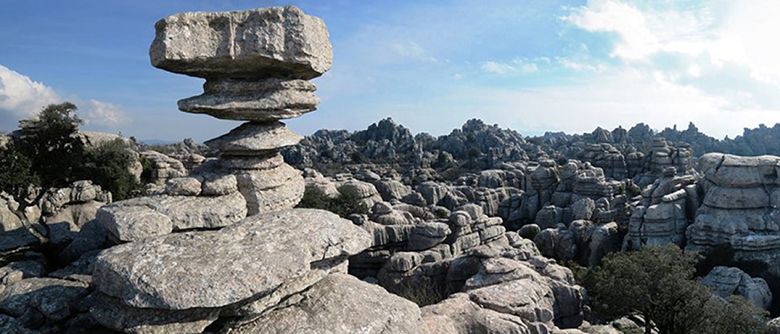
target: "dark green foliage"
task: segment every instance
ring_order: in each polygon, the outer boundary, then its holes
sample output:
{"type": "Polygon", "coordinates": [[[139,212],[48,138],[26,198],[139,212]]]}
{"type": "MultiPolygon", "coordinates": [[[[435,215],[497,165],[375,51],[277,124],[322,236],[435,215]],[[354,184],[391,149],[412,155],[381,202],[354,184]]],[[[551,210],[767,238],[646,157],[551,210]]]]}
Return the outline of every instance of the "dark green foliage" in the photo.
{"type": "Polygon", "coordinates": [[[310,208],[321,209],[330,211],[330,205],[331,199],[323,190],[318,187],[310,185],[307,185],[305,189],[304,194],[302,198],[297,207],[304,208],[310,208]]]}
{"type": "Polygon", "coordinates": [[[477,158],[482,155],[482,153],[478,146],[473,146],[468,149],[467,154],[469,158],[477,158]]]}
{"type": "Polygon", "coordinates": [[[616,194],[621,195],[625,194],[626,190],[625,186],[621,184],[622,185],[619,185],[617,189],[616,194]]]}
{"type": "Polygon", "coordinates": [[[145,184],[147,183],[151,183],[152,179],[153,163],[149,160],[145,158],[141,158],[142,170],[141,178],[141,182],[145,184]]]}
{"type": "MultiPolygon", "coordinates": [[[[686,253],[674,246],[646,247],[639,251],[611,254],[604,258],[603,265],[578,274],[583,284],[590,293],[592,310],[603,320],[611,320],[630,315],[640,315],[656,325],[659,334],[690,334],[763,333],[765,312],[737,299],[723,300],[716,297],[705,287],[693,279],[695,258],[692,254],[686,253]],[[726,321],[722,320],[731,317],[726,321]]],[[[650,333],[649,327],[645,333],[650,333]]]]}
{"type": "Polygon", "coordinates": [[[21,153],[14,142],[10,142],[4,147],[0,147],[0,190],[6,191],[13,196],[21,197],[29,185],[37,183],[36,178],[32,170],[33,169],[31,160],[21,153]]]}
{"type": "Polygon", "coordinates": [[[79,134],[79,125],[82,121],[75,115],[77,107],[70,102],[47,106],[35,118],[20,121],[20,135],[0,150],[0,189],[8,192],[17,197],[24,197],[28,186],[32,185],[46,189],[53,187],[65,187],[74,181],[84,179],[92,180],[96,184],[111,192],[116,200],[127,199],[140,193],[141,185],[129,171],[135,159],[129,144],[119,139],[93,147],[86,146],[79,134]]]}
{"type": "Polygon", "coordinates": [[[357,152],[352,153],[351,158],[352,162],[360,164],[369,163],[370,161],[367,157],[360,152],[356,151],[357,152]]]}
{"type": "Polygon", "coordinates": [[[343,187],[339,188],[339,195],[332,198],[319,188],[315,186],[307,186],[302,199],[299,203],[297,207],[304,208],[312,208],[330,211],[337,214],[342,217],[346,218],[351,214],[368,214],[368,209],[361,201],[361,199],[354,189],[343,187]]]}
{"type": "Polygon", "coordinates": [[[445,299],[445,287],[431,280],[423,282],[413,282],[410,280],[404,280],[401,284],[387,287],[388,291],[415,303],[420,307],[436,304],[445,299]]]}
{"type": "Polygon", "coordinates": [[[635,184],[632,183],[628,188],[627,186],[627,192],[630,197],[635,197],[641,195],[641,191],[640,187],[635,184]]]}
{"type": "Polygon", "coordinates": [[[75,114],[77,107],[69,101],[61,104],[49,105],[40,112],[37,119],[24,120],[20,122],[22,136],[18,143],[20,152],[31,160],[33,173],[37,176],[40,186],[45,188],[54,187],[63,187],[76,180],[76,175],[81,164],[84,151],[84,145],[78,134],[78,126],[83,122],[75,114]]]}
{"type": "Polygon", "coordinates": [[[361,201],[361,198],[355,189],[342,187],[339,190],[339,195],[334,198],[331,203],[331,211],[338,214],[343,217],[347,217],[351,214],[368,214],[368,209],[365,204],[361,201]]]}
{"type": "Polygon", "coordinates": [[[81,167],[81,178],[91,180],[96,184],[100,185],[104,190],[108,190],[113,194],[114,200],[122,200],[134,197],[141,193],[142,187],[141,183],[130,173],[129,168],[133,163],[135,159],[131,152],[128,144],[119,138],[113,141],[104,143],[92,148],[87,148],[85,152],[83,169],[81,167]]]}

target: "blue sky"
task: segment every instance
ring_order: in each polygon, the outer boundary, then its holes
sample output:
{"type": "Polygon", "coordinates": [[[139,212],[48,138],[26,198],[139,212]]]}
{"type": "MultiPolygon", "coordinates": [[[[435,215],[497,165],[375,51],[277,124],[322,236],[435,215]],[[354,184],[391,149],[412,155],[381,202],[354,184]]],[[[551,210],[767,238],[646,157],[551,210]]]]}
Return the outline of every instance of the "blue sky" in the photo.
{"type": "Polygon", "coordinates": [[[151,67],[147,52],[154,35],[154,23],[165,16],[184,11],[220,11],[293,4],[326,21],[334,50],[334,69],[315,80],[322,103],[317,111],[287,122],[297,132],[307,135],[320,128],[361,129],[383,117],[392,117],[415,132],[446,133],[474,117],[531,135],[551,131],[587,132],[598,126],[609,128],[644,122],[658,129],[677,124],[684,129],[691,120],[704,132],[718,137],[739,135],[744,127],[775,124],[780,118],[780,2],[769,0],[700,1],[682,0],[641,1],[603,0],[563,1],[548,0],[444,1],[222,1],[184,0],[158,1],[68,1],[0,0],[0,130],[11,130],[45,104],[68,100],[78,105],[87,130],[113,132],[144,139],[180,140],[189,137],[202,141],[219,135],[240,124],[177,111],[176,100],[202,93],[202,80],[166,72],[151,67]]]}

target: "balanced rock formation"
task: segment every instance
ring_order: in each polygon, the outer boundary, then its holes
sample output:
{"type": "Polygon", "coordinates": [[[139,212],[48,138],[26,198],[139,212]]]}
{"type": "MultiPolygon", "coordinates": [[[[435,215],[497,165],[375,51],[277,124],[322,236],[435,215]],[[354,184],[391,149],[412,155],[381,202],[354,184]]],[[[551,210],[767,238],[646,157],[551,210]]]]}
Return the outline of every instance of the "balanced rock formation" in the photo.
{"type": "Polygon", "coordinates": [[[322,20],[305,14],[296,7],[276,7],[238,12],[200,13],[180,13],[161,20],[156,24],[156,37],[150,49],[150,57],[153,65],[161,69],[206,79],[204,94],[179,101],[181,111],[208,114],[217,118],[249,121],[226,133],[205,143],[221,155],[217,161],[192,160],[193,172],[189,175],[181,162],[163,155],[147,152],[144,156],[154,160],[157,173],[152,177],[165,186],[155,196],[126,201],[101,209],[99,220],[117,241],[133,241],[178,231],[219,228],[233,224],[247,216],[293,208],[302,198],[305,186],[301,172],[286,164],[279,149],[297,144],[302,139],[278,120],[296,117],[314,110],[319,100],[314,96],[315,86],[307,81],[321,75],[331,67],[332,53],[327,30],[322,20]]]}
{"type": "Polygon", "coordinates": [[[237,176],[239,190],[246,200],[248,215],[292,208],[302,197],[304,186],[302,174],[283,162],[279,149],[299,143],[301,137],[289,131],[279,120],[297,117],[316,109],[319,99],[314,96],[315,86],[306,80],[318,77],[331,68],[332,52],[326,27],[321,19],[306,15],[300,9],[293,7],[276,7],[238,12],[200,13],[182,13],[165,18],[156,24],[157,35],[149,51],[153,66],[176,73],[205,78],[204,94],[179,101],[179,107],[182,111],[208,114],[217,118],[248,121],[224,136],[205,142],[208,146],[219,151],[221,166],[237,176]],[[208,42],[192,43],[192,37],[208,42]]]}

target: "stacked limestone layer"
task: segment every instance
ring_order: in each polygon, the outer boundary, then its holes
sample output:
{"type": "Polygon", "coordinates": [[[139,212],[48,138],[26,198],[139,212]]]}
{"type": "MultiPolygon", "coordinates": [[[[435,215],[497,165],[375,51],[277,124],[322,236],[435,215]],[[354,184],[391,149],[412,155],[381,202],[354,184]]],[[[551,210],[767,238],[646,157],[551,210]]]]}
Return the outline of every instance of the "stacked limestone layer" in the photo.
{"type": "Polygon", "coordinates": [[[705,178],[700,184],[704,192],[703,205],[698,209],[694,224],[689,227],[687,232],[688,242],[687,248],[697,250],[706,249],[721,243],[728,243],[735,249],[737,260],[756,260],[769,264],[772,271],[778,271],[775,265],[780,256],[780,180],[778,176],[780,169],[780,157],[772,156],[742,157],[717,153],[703,155],[699,160],[699,168],[705,178]]]}
{"type": "Polygon", "coordinates": [[[290,131],[280,120],[298,117],[315,109],[320,100],[314,95],[315,85],[307,81],[321,75],[332,67],[332,51],[326,27],[321,19],[306,15],[296,7],[278,7],[237,12],[201,13],[182,13],[165,18],[156,24],[157,35],[149,51],[153,66],[170,71],[206,79],[203,94],[178,101],[179,108],[186,112],[207,114],[222,119],[248,121],[225,135],[206,142],[207,145],[219,151],[221,166],[237,176],[239,189],[247,202],[247,215],[293,208],[303,195],[304,183],[301,174],[284,162],[279,149],[297,144],[302,138],[290,131]],[[192,37],[197,37],[200,43],[192,43],[192,37]]]}
{"type": "Polygon", "coordinates": [[[624,243],[624,249],[638,249],[645,245],[663,245],[672,243],[682,247],[685,243],[685,237],[686,229],[694,217],[699,204],[698,192],[695,183],[698,179],[692,175],[677,176],[675,167],[667,167],[662,176],[642,192],[643,197],[633,211],[630,219],[629,230],[624,243]]]}
{"type": "Polygon", "coordinates": [[[679,143],[675,145],[668,142],[663,137],[654,137],[652,143],[650,150],[645,158],[645,168],[648,172],[641,175],[634,176],[634,181],[641,187],[651,184],[657,178],[663,174],[663,171],[670,167],[674,167],[679,174],[689,174],[693,173],[694,161],[692,150],[689,143],[679,143]]]}

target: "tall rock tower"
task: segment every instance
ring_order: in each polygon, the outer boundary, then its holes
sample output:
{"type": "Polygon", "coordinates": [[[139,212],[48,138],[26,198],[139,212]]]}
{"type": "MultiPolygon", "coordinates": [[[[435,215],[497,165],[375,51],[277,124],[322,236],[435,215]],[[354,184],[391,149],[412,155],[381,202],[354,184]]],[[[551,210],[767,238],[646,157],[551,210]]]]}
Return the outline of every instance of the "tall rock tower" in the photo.
{"type": "Polygon", "coordinates": [[[293,208],[300,200],[304,190],[304,183],[300,172],[285,163],[279,152],[281,148],[297,144],[303,138],[288,129],[280,120],[294,118],[315,110],[319,100],[314,94],[316,86],[308,80],[318,77],[332,67],[332,51],[326,26],[321,19],[304,14],[299,8],[288,6],[233,12],[206,13],[202,12],[177,14],[160,20],[156,25],[156,37],[150,49],[150,58],[154,66],[168,71],[206,79],[203,94],[180,100],[178,106],[180,110],[191,113],[206,114],[222,119],[247,121],[228,133],[205,143],[220,152],[220,164],[224,172],[236,175],[239,190],[247,202],[247,215],[293,208]]]}

